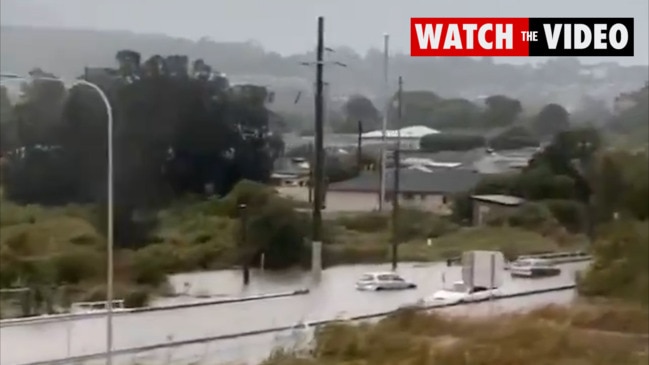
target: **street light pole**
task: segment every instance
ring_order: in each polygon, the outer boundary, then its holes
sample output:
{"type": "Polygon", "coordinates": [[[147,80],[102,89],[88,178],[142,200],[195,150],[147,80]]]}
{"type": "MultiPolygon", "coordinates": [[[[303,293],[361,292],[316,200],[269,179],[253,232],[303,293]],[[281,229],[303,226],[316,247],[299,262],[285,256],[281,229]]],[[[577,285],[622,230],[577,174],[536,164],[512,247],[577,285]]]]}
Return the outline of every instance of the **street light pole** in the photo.
{"type": "Polygon", "coordinates": [[[384,51],[383,74],[384,103],[383,108],[382,133],[382,141],[380,151],[380,180],[379,203],[378,207],[381,212],[383,211],[384,202],[385,198],[386,182],[386,138],[388,121],[389,103],[390,98],[388,76],[389,52],[389,34],[385,33],[384,36],[384,51]]]}
{"type": "Polygon", "coordinates": [[[392,203],[393,204],[392,211],[392,271],[396,270],[398,262],[399,229],[399,203],[400,181],[400,143],[401,136],[400,131],[402,112],[402,78],[400,75],[398,82],[398,104],[397,109],[398,113],[397,126],[397,139],[394,154],[394,167],[392,203]]]}
{"type": "MultiPolygon", "coordinates": [[[[72,85],[83,85],[89,87],[98,93],[105,106],[107,118],[107,205],[107,255],[106,308],[107,312],[106,321],[106,353],[107,365],[112,365],[113,333],[113,299],[114,295],[113,284],[114,280],[113,275],[114,224],[113,215],[114,210],[113,201],[114,196],[113,179],[114,174],[113,141],[113,118],[112,107],[107,96],[99,86],[86,80],[79,79],[74,81],[72,85]]],[[[26,80],[45,80],[59,82],[63,82],[63,80],[53,77],[23,77],[16,75],[2,73],[0,78],[4,78],[26,80]]]]}

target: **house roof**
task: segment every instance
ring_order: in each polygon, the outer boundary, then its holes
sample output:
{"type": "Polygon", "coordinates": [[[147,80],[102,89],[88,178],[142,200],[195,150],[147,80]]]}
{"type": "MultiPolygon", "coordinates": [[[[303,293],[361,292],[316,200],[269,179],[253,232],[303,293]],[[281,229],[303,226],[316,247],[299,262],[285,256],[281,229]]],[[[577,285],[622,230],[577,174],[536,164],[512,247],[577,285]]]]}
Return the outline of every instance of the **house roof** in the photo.
{"type": "Polygon", "coordinates": [[[519,197],[506,195],[473,195],[471,198],[475,200],[491,203],[508,206],[516,206],[520,205],[525,202],[525,199],[519,197]]]}
{"type": "MultiPolygon", "coordinates": [[[[467,191],[474,187],[481,179],[482,175],[471,170],[455,169],[442,169],[431,172],[423,171],[419,169],[400,169],[400,184],[399,191],[407,193],[430,194],[438,193],[441,194],[452,194],[467,191]]],[[[331,191],[364,192],[378,192],[380,188],[380,174],[376,172],[373,171],[369,172],[362,172],[358,177],[348,180],[331,184],[327,190],[331,191]]],[[[386,191],[393,191],[394,177],[394,169],[386,170],[386,191]]]]}
{"type": "MultiPolygon", "coordinates": [[[[391,138],[395,138],[399,136],[403,138],[420,138],[424,136],[424,135],[441,133],[437,130],[433,129],[423,126],[408,126],[410,127],[405,127],[398,130],[386,130],[386,137],[391,138]]],[[[377,130],[375,131],[367,132],[362,134],[362,138],[381,138],[383,134],[382,130],[377,130]]]]}

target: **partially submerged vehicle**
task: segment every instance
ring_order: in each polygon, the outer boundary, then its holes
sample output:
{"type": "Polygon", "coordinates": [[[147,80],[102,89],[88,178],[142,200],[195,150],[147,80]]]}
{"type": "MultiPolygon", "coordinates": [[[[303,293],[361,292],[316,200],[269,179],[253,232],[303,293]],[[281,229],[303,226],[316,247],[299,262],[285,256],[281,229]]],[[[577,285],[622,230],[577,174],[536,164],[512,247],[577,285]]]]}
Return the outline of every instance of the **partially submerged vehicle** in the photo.
{"type": "Polygon", "coordinates": [[[369,291],[396,290],[413,289],[417,287],[416,284],[407,281],[397,274],[393,272],[375,272],[363,274],[361,277],[356,283],[356,290],[369,291]]]}
{"type": "Polygon", "coordinates": [[[556,276],[561,273],[561,269],[549,259],[531,258],[525,258],[514,261],[509,267],[510,274],[514,277],[525,277],[529,278],[538,277],[556,276]]]}
{"type": "Polygon", "coordinates": [[[417,306],[433,306],[437,304],[450,304],[482,301],[497,297],[501,294],[498,288],[490,288],[481,286],[471,287],[467,285],[462,281],[455,281],[451,287],[440,290],[428,297],[424,298],[417,302],[417,306]]]}

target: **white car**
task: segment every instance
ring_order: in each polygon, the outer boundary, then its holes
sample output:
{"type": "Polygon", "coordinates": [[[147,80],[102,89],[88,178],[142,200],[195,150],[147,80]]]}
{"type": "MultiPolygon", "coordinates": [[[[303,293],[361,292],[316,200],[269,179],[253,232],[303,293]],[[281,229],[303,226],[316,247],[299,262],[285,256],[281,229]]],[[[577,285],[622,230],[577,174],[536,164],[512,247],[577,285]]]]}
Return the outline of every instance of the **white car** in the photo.
{"type": "Polygon", "coordinates": [[[394,290],[413,289],[417,287],[414,283],[405,280],[397,274],[392,272],[378,272],[374,273],[367,273],[361,276],[361,277],[356,283],[357,290],[371,291],[394,290]]]}
{"type": "Polygon", "coordinates": [[[485,287],[478,287],[470,288],[461,281],[453,283],[452,287],[440,290],[434,293],[434,294],[419,301],[417,305],[424,306],[439,304],[449,304],[487,300],[491,297],[498,297],[500,293],[499,289],[495,288],[493,289],[489,289],[485,287]]]}

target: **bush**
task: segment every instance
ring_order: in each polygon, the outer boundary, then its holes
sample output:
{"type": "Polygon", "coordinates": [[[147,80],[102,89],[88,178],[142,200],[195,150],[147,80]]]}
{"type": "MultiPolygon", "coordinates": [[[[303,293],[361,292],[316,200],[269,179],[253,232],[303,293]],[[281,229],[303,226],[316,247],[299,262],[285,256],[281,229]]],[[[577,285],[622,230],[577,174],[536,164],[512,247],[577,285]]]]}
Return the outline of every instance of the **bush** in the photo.
{"type": "Polygon", "coordinates": [[[129,290],[125,293],[124,300],[124,306],[127,308],[137,308],[146,307],[148,304],[150,299],[151,293],[150,289],[143,287],[137,287],[129,290]]]}
{"type": "Polygon", "coordinates": [[[507,219],[509,225],[533,230],[543,226],[544,225],[553,220],[552,214],[546,206],[542,204],[534,202],[527,202],[515,210],[507,219]]]}
{"type": "Polygon", "coordinates": [[[71,247],[65,251],[55,255],[52,260],[57,274],[57,282],[64,284],[77,284],[85,280],[91,280],[102,276],[105,272],[105,255],[95,249],[88,247],[71,247]]]}
{"type": "Polygon", "coordinates": [[[584,228],[585,220],[584,212],[585,208],[584,205],[577,201],[571,200],[561,200],[558,199],[554,200],[547,200],[542,202],[549,210],[554,218],[565,227],[572,232],[579,232],[584,228]]]}
{"type": "Polygon", "coordinates": [[[342,216],[335,221],[347,229],[362,232],[374,232],[386,229],[389,223],[389,218],[387,214],[376,212],[369,212],[371,213],[358,214],[346,216],[342,216]]]}
{"type": "Polygon", "coordinates": [[[579,291],[582,295],[615,297],[632,300],[647,304],[649,300],[649,274],[646,269],[649,265],[649,222],[619,221],[606,226],[600,233],[599,239],[595,243],[592,250],[594,262],[579,281],[579,291]]]}

